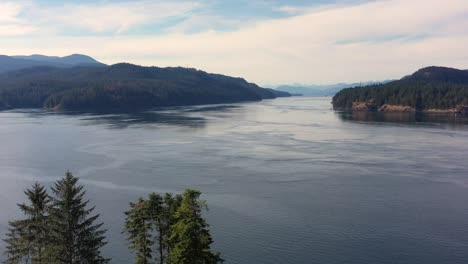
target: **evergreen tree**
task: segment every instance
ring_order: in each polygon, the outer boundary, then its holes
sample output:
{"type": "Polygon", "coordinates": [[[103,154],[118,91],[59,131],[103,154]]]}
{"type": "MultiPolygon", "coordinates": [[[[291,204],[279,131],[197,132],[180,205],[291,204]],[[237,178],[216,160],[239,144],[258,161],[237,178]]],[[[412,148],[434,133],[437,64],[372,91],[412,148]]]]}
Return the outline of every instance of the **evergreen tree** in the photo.
{"type": "Polygon", "coordinates": [[[152,193],[147,200],[150,220],[152,224],[155,238],[155,242],[158,246],[159,256],[159,263],[163,264],[167,262],[166,259],[170,251],[169,239],[171,228],[175,221],[175,213],[179,206],[182,198],[180,195],[174,195],[167,193],[163,196],[160,194],[152,193]]]}
{"type": "Polygon", "coordinates": [[[9,227],[8,232],[4,241],[6,243],[4,255],[6,256],[5,264],[9,264],[28,263],[30,258],[29,251],[29,246],[25,238],[24,225],[22,220],[16,220],[18,221],[13,221],[9,223],[9,227]]]}
{"type": "Polygon", "coordinates": [[[137,203],[130,203],[130,209],[125,212],[126,218],[125,223],[125,227],[123,233],[127,233],[127,239],[130,244],[129,248],[136,251],[135,262],[137,264],[146,264],[151,263],[152,255],[152,250],[151,248],[154,243],[152,239],[152,224],[150,218],[148,206],[148,202],[141,198],[140,198],[137,203]]]}
{"type": "Polygon", "coordinates": [[[175,219],[176,212],[180,206],[182,201],[182,195],[178,194],[174,196],[174,195],[170,193],[166,193],[164,197],[164,201],[165,209],[163,213],[164,213],[165,223],[165,229],[164,227],[165,232],[164,241],[165,241],[166,251],[167,256],[169,256],[171,250],[171,246],[172,246],[169,240],[169,239],[171,235],[171,228],[176,222],[176,217],[175,219]]]}
{"type": "Polygon", "coordinates": [[[159,259],[159,263],[163,264],[165,259],[166,245],[166,241],[165,237],[167,232],[166,229],[165,209],[163,197],[159,194],[155,193],[149,194],[149,199],[146,201],[148,205],[148,213],[149,219],[155,234],[158,247],[159,259]]]}
{"type": "Polygon", "coordinates": [[[109,259],[102,258],[100,250],[107,242],[104,241],[105,237],[105,230],[102,229],[102,223],[94,224],[100,215],[92,215],[95,207],[88,208],[89,201],[84,201],[85,192],[82,186],[77,184],[79,179],[75,177],[68,171],[64,178],[57,181],[52,189],[54,195],[51,213],[51,219],[52,233],[54,240],[54,251],[59,263],[73,264],[77,263],[82,264],[107,263],[109,259]]]}
{"type": "Polygon", "coordinates": [[[7,263],[22,263],[22,261],[40,264],[50,262],[50,252],[49,245],[51,241],[47,224],[48,220],[48,214],[50,198],[43,186],[36,182],[32,188],[25,191],[28,200],[28,204],[24,203],[18,205],[27,219],[10,222],[10,226],[9,231],[5,240],[7,244],[7,263]]]}
{"type": "Polygon", "coordinates": [[[137,252],[136,257],[136,263],[146,263],[153,262],[162,264],[167,262],[167,257],[170,251],[169,237],[171,233],[171,227],[175,221],[175,213],[182,199],[180,195],[173,195],[167,192],[164,196],[156,193],[151,193],[147,200],[141,198],[135,203],[130,203],[130,208],[126,213],[126,221],[123,233],[127,233],[127,239],[130,243],[130,249],[134,249],[137,252]],[[156,244],[156,250],[152,250],[156,244]],[[152,253],[157,252],[157,254],[152,253]]]}
{"type": "Polygon", "coordinates": [[[223,261],[220,257],[220,253],[213,253],[210,248],[210,246],[213,242],[212,238],[208,229],[208,225],[202,215],[202,210],[207,208],[204,201],[199,200],[200,192],[198,191],[188,189],[184,193],[181,203],[175,214],[176,223],[171,228],[171,234],[169,241],[172,247],[169,256],[169,263],[174,264],[209,264],[220,263],[223,261]]]}

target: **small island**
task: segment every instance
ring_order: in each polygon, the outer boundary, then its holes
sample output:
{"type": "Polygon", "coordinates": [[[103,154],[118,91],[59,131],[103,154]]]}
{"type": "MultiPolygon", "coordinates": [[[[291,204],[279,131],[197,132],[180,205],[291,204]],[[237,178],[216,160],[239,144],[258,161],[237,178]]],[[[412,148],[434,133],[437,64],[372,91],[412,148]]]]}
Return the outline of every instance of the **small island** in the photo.
{"type": "Polygon", "coordinates": [[[444,113],[468,113],[468,71],[451,68],[433,66],[421,69],[416,72],[401,79],[383,84],[343,89],[334,96],[332,101],[334,110],[372,111],[391,112],[421,112],[444,113]]]}

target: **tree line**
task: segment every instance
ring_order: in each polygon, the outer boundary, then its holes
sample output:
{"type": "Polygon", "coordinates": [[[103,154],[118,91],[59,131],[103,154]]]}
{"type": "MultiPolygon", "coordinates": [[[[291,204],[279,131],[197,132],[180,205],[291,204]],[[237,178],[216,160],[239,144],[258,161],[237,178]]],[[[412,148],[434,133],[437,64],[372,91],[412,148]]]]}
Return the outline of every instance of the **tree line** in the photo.
{"type": "Polygon", "coordinates": [[[426,67],[410,75],[398,80],[383,84],[343,89],[334,96],[332,101],[334,109],[351,109],[354,102],[373,102],[373,108],[378,109],[384,104],[395,105],[410,106],[417,110],[440,109],[455,109],[464,106],[468,106],[468,71],[442,67],[426,67]]]}
{"type": "Polygon", "coordinates": [[[385,84],[375,85],[345,89],[337,93],[333,98],[333,105],[335,109],[351,109],[353,102],[365,102],[370,100],[374,100],[376,109],[385,104],[410,106],[417,110],[440,109],[453,109],[464,105],[468,107],[468,84],[462,84],[443,82],[414,81],[412,80],[402,80],[385,84]]]}
{"type": "Polygon", "coordinates": [[[0,74],[0,109],[25,108],[58,108],[66,110],[106,111],[129,110],[139,110],[154,107],[238,102],[245,101],[256,101],[275,98],[276,94],[274,91],[262,88],[243,79],[208,73],[194,69],[146,67],[122,63],[104,67],[88,67],[62,68],[38,67],[0,74]]]}
{"type": "MultiPolygon", "coordinates": [[[[99,214],[94,213],[95,207],[89,205],[89,200],[84,199],[86,194],[83,186],[78,184],[78,178],[67,172],[65,176],[57,181],[51,188],[51,195],[43,185],[36,183],[30,188],[25,191],[26,202],[18,205],[24,216],[22,219],[10,221],[8,230],[5,236],[5,264],[17,264],[21,263],[42,264],[48,263],[67,264],[94,264],[109,263],[111,259],[104,257],[101,250],[107,243],[103,223],[99,222],[99,214]]],[[[181,194],[165,194],[151,193],[146,199],[140,198],[135,202],[130,203],[130,207],[125,213],[125,224],[122,233],[126,235],[129,247],[135,254],[135,263],[140,264],[158,263],[177,264],[214,264],[223,262],[220,254],[212,251],[210,246],[213,242],[208,225],[202,214],[203,210],[207,209],[206,203],[200,199],[201,192],[194,190],[188,189],[181,194]]]]}

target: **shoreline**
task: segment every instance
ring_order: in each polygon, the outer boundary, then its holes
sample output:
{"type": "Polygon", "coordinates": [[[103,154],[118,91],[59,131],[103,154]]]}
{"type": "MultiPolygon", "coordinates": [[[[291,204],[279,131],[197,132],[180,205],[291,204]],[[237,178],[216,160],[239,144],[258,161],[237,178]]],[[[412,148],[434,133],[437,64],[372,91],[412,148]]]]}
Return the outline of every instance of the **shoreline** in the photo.
{"type": "Polygon", "coordinates": [[[468,106],[461,106],[452,108],[444,109],[436,109],[436,108],[417,110],[415,107],[406,105],[398,105],[384,104],[380,106],[376,105],[375,100],[369,100],[364,102],[353,102],[352,107],[350,108],[339,108],[333,107],[334,110],[356,111],[361,112],[381,112],[388,113],[392,112],[397,113],[423,113],[456,114],[460,114],[464,115],[468,114],[468,106]]]}

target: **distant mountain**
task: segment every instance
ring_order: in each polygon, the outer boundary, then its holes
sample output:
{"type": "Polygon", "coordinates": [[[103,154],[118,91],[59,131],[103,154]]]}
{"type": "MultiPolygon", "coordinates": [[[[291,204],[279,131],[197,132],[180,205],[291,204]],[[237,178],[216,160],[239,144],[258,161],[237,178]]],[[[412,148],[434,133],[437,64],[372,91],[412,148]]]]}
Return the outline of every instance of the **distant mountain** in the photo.
{"type": "Polygon", "coordinates": [[[21,59],[13,58],[8,56],[0,55],[0,72],[4,72],[14,70],[31,67],[43,65],[44,64],[40,62],[21,59]]]}
{"type": "Polygon", "coordinates": [[[374,84],[385,83],[390,81],[379,81],[381,82],[373,81],[368,82],[360,83],[342,83],[327,85],[304,85],[300,84],[282,85],[276,86],[275,89],[280,91],[284,91],[293,94],[300,94],[306,96],[332,96],[341,90],[345,88],[360,86],[364,86],[374,84]]]}
{"type": "Polygon", "coordinates": [[[101,63],[89,56],[80,54],[73,54],[71,55],[62,57],[52,56],[39,55],[19,56],[13,56],[11,57],[15,58],[38,61],[43,62],[48,62],[61,64],[74,66],[81,65],[92,65],[96,64],[103,65],[103,63],[101,63]]]}
{"type": "Polygon", "coordinates": [[[101,63],[90,57],[85,55],[77,54],[72,55],[63,57],[49,56],[40,55],[20,56],[10,56],[0,55],[0,73],[4,72],[11,71],[39,66],[47,66],[64,68],[68,67],[79,66],[105,66],[105,64],[101,63]]]}
{"type": "Polygon", "coordinates": [[[241,78],[237,78],[216,74],[211,74],[200,70],[177,67],[166,68],[152,67],[145,67],[124,63],[108,66],[78,66],[66,68],[43,66],[17,70],[0,74],[0,108],[6,109],[17,108],[47,108],[71,110],[102,111],[124,111],[145,109],[155,107],[185,105],[224,103],[247,101],[258,101],[264,99],[272,99],[277,97],[277,93],[248,82],[241,78]]]}
{"type": "Polygon", "coordinates": [[[410,75],[403,77],[402,79],[379,85],[371,85],[363,87],[350,88],[342,90],[333,97],[333,105],[335,109],[371,110],[390,111],[438,111],[442,110],[453,111],[457,111],[468,106],[468,71],[451,68],[431,66],[421,69],[410,75]]]}

